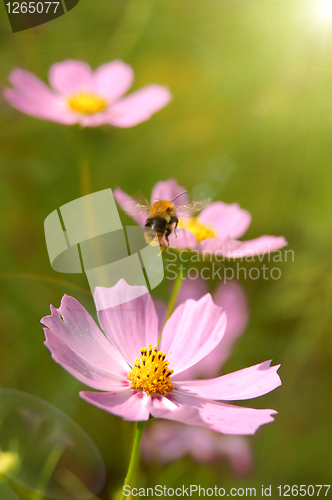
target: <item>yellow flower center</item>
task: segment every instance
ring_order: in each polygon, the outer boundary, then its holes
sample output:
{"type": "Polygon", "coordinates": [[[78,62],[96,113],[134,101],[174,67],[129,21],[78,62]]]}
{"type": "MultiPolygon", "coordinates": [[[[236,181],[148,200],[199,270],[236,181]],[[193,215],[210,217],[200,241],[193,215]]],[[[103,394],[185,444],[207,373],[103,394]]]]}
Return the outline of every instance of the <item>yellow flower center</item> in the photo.
{"type": "Polygon", "coordinates": [[[137,358],[132,369],[127,376],[127,379],[131,381],[131,389],[141,389],[145,391],[148,396],[151,393],[158,393],[162,395],[165,395],[174,389],[170,377],[174,371],[168,369],[169,361],[165,360],[166,354],[161,351],[157,351],[157,347],[152,348],[152,344],[149,344],[148,348],[142,348],[141,351],[140,360],[137,358]]]}
{"type": "Polygon", "coordinates": [[[70,108],[73,112],[76,112],[87,115],[92,115],[101,112],[105,110],[107,106],[107,100],[92,93],[83,92],[75,94],[68,98],[68,104],[70,108]]]}
{"type": "Polygon", "coordinates": [[[180,219],[178,226],[189,230],[193,233],[199,243],[200,241],[207,239],[217,237],[216,231],[212,229],[211,225],[206,225],[199,221],[199,217],[191,217],[185,221],[180,219]]]}

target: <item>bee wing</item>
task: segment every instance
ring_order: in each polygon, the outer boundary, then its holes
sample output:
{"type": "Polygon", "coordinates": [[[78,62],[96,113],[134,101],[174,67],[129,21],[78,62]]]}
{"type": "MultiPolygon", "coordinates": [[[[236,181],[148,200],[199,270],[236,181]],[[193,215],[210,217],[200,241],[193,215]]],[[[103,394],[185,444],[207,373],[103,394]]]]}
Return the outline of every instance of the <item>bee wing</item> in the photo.
{"type": "Polygon", "coordinates": [[[145,198],[141,193],[139,193],[136,195],[127,202],[126,207],[127,211],[134,215],[139,213],[143,211],[146,213],[150,212],[149,211],[151,206],[145,198]]]}
{"type": "Polygon", "coordinates": [[[195,200],[191,200],[187,201],[184,205],[176,206],[175,209],[177,214],[181,216],[186,216],[191,215],[200,211],[204,208],[210,203],[211,199],[212,198],[205,198],[207,199],[195,200]]]}

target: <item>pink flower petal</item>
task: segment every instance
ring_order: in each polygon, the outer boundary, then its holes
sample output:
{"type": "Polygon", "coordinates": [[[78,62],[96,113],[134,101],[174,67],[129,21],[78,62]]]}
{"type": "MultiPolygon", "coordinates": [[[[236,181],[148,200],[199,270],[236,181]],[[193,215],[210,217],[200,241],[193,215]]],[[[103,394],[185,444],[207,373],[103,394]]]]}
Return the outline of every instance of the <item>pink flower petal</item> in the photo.
{"type": "Polygon", "coordinates": [[[256,256],[275,251],[287,245],[286,241],[284,237],[264,236],[259,237],[259,238],[242,242],[231,238],[224,239],[220,238],[213,238],[204,240],[197,245],[200,252],[211,252],[212,254],[223,255],[228,258],[243,258],[249,256],[256,256]]]}
{"type": "MultiPolygon", "coordinates": [[[[213,351],[200,361],[193,369],[197,367],[200,368],[200,375],[207,377],[212,377],[217,375],[222,366],[232,353],[235,342],[244,332],[248,324],[250,314],[249,310],[247,294],[241,285],[235,281],[231,281],[224,284],[218,285],[212,296],[214,303],[225,310],[227,319],[227,326],[222,340],[213,351]]],[[[186,377],[187,380],[193,377],[186,377]]]]}
{"type": "Polygon", "coordinates": [[[124,377],[115,376],[91,363],[85,359],[76,354],[74,350],[71,348],[49,329],[44,329],[46,340],[44,344],[50,351],[55,362],[59,364],[74,377],[85,384],[95,389],[108,391],[115,390],[122,390],[131,386],[130,382],[124,377]]]}
{"type": "Polygon", "coordinates": [[[195,250],[197,246],[197,240],[193,233],[189,230],[182,227],[178,227],[176,231],[176,237],[173,232],[169,237],[170,247],[174,248],[195,250]]]}
{"type": "Polygon", "coordinates": [[[144,428],[140,451],[144,461],[157,462],[164,464],[177,460],[187,453],[188,440],[187,439],[187,429],[194,429],[188,426],[175,422],[162,421],[158,421],[144,428]]]}
{"type": "Polygon", "coordinates": [[[207,429],[189,426],[178,422],[164,421],[160,420],[147,427],[144,431],[141,446],[141,453],[145,461],[158,462],[164,464],[175,461],[188,454],[192,456],[197,462],[209,462],[217,458],[221,458],[215,452],[215,444],[218,439],[225,439],[225,436],[218,436],[207,429]]]}
{"type": "Polygon", "coordinates": [[[97,392],[83,391],[79,393],[80,397],[87,402],[99,408],[112,414],[123,418],[129,421],[147,421],[149,418],[149,397],[142,391],[137,392],[130,389],[125,391],[115,392],[97,392]]]}
{"type": "Polygon", "coordinates": [[[242,242],[237,248],[231,249],[227,252],[227,256],[232,258],[233,257],[253,255],[260,255],[274,251],[284,247],[288,244],[284,237],[266,236],[262,236],[255,239],[242,242]]]}
{"type": "MultiPolygon", "coordinates": [[[[199,278],[191,281],[187,276],[182,283],[177,296],[176,303],[176,307],[189,299],[198,300],[208,293],[208,286],[207,282],[199,278]]],[[[205,360],[211,357],[216,350],[220,350],[220,346],[224,339],[206,356],[197,363],[179,374],[172,377],[172,380],[187,380],[198,377],[202,373],[206,376],[213,376],[214,372],[219,369],[220,365],[219,362],[215,363],[212,367],[208,363],[207,368],[208,370],[206,374],[204,369],[206,366],[205,360]],[[211,370],[213,370],[213,374],[209,375],[211,370]],[[204,364],[202,372],[202,364],[204,364]]],[[[226,310],[227,323],[225,332],[225,336],[228,326],[228,316],[226,310]]]]}
{"type": "Polygon", "coordinates": [[[10,73],[9,80],[17,92],[22,96],[25,96],[28,100],[29,98],[38,105],[39,99],[46,100],[55,100],[56,96],[46,84],[32,73],[26,70],[16,68],[10,73]]]}
{"type": "Polygon", "coordinates": [[[228,204],[218,201],[210,204],[200,213],[199,218],[200,222],[211,226],[216,231],[219,238],[224,238],[228,236],[235,238],[241,237],[245,233],[249,226],[251,221],[251,216],[249,212],[240,208],[237,203],[232,204],[228,204]]]}
{"type": "Polygon", "coordinates": [[[274,410],[270,409],[256,409],[233,406],[215,402],[210,402],[201,409],[200,410],[200,416],[204,422],[211,426],[211,430],[224,433],[224,434],[245,435],[250,435],[254,434],[260,426],[274,421],[272,415],[278,413],[274,410]]]}
{"type": "MultiPolygon", "coordinates": [[[[186,380],[195,379],[201,377],[214,377],[220,374],[220,370],[223,364],[232,352],[234,343],[245,330],[248,323],[249,317],[248,299],[244,289],[239,283],[232,281],[225,284],[218,285],[212,296],[214,303],[218,306],[223,308],[226,314],[227,319],[227,323],[224,335],[221,341],[208,355],[203,358],[196,364],[175,377],[176,380],[186,380]]],[[[187,289],[184,296],[189,298],[189,294],[194,292],[195,286],[200,294],[202,291],[202,286],[207,283],[200,279],[194,281],[189,283],[190,280],[186,279],[180,289],[178,296],[182,300],[182,287],[187,289]]]]}
{"type": "Polygon", "coordinates": [[[216,451],[222,454],[227,458],[234,473],[238,475],[242,476],[250,474],[253,468],[254,463],[254,459],[251,447],[249,442],[246,438],[239,436],[224,436],[222,439],[216,440],[215,445],[216,451]]]}
{"type": "MultiPolygon", "coordinates": [[[[195,379],[202,373],[206,376],[210,376],[217,375],[216,370],[219,370],[220,366],[219,360],[215,362],[212,367],[207,363],[205,363],[205,360],[211,357],[217,350],[220,351],[220,346],[223,342],[224,337],[223,337],[217,346],[210,353],[195,364],[186,370],[177,375],[172,376],[172,380],[184,380],[195,379]],[[207,373],[205,373],[205,368],[207,368],[207,373]],[[212,369],[212,375],[209,374],[212,369]]],[[[175,302],[176,306],[182,304],[188,299],[198,300],[208,293],[208,287],[207,282],[200,278],[191,281],[187,276],[182,283],[175,302]]],[[[225,336],[228,326],[228,318],[227,311],[225,310],[227,319],[227,323],[225,332],[225,336]]]]}
{"type": "Polygon", "coordinates": [[[133,287],[127,284],[124,280],[120,280],[114,287],[107,289],[100,287],[98,293],[107,295],[107,301],[112,294],[117,299],[122,296],[123,304],[98,311],[98,319],[103,330],[114,346],[128,362],[132,366],[140,354],[140,350],[150,344],[157,347],[158,337],[158,319],[151,296],[147,293],[132,300],[126,301],[126,297],[132,297],[133,291],[138,288],[143,287],[133,287]]]}
{"type": "Polygon", "coordinates": [[[246,435],[254,434],[259,427],[274,420],[271,415],[277,413],[275,410],[267,409],[260,410],[230,405],[183,395],[174,391],[166,397],[151,396],[150,409],[151,415],[156,418],[161,418],[178,421],[191,425],[205,428],[225,434],[246,435]]]}
{"type": "Polygon", "coordinates": [[[92,70],[88,64],[82,61],[69,59],[62,62],[53,64],[50,69],[49,74],[49,80],[52,87],[60,94],[67,96],[80,92],[93,92],[94,90],[92,74],[92,70]]]}
{"type": "Polygon", "coordinates": [[[209,462],[224,459],[228,461],[235,474],[242,475],[246,475],[251,471],[253,463],[253,458],[251,448],[248,439],[241,436],[221,435],[216,435],[215,433],[203,428],[186,427],[191,431],[191,437],[187,431],[189,454],[198,462],[209,462]]]}
{"type": "Polygon", "coordinates": [[[227,326],[223,340],[224,348],[227,340],[228,346],[227,352],[233,343],[244,331],[248,323],[250,314],[247,294],[244,288],[236,281],[230,281],[225,284],[219,284],[213,293],[213,299],[216,305],[223,308],[225,310],[227,317],[227,326]]]}
{"type": "Polygon", "coordinates": [[[183,392],[200,398],[216,400],[231,401],[255,398],[271,391],[282,384],[277,372],[280,365],[270,367],[271,360],[213,379],[197,380],[192,380],[181,382],[174,382],[174,386],[179,392],[183,392]]]}
{"type": "Polygon", "coordinates": [[[175,461],[188,454],[192,456],[197,462],[209,462],[215,459],[219,459],[224,455],[220,446],[220,453],[217,444],[227,438],[223,436],[219,436],[207,429],[189,426],[178,422],[164,421],[159,420],[148,427],[144,430],[141,446],[141,452],[144,460],[153,462],[156,461],[163,464],[175,461]]]}
{"type": "Polygon", "coordinates": [[[132,198],[127,194],[120,189],[121,188],[117,188],[113,190],[113,194],[117,202],[126,213],[135,220],[136,223],[142,226],[144,226],[146,222],[147,218],[147,213],[140,209],[138,203],[132,198]]]}
{"type": "Polygon", "coordinates": [[[96,94],[104,97],[111,103],[115,101],[128,91],[133,82],[134,74],[132,68],[128,65],[119,60],[115,60],[110,63],[103,64],[96,70],[93,76],[95,89],[96,94]]]}
{"type": "Polygon", "coordinates": [[[67,125],[72,125],[79,122],[78,116],[75,114],[69,114],[60,100],[56,101],[56,102],[50,99],[50,101],[42,100],[37,104],[14,90],[10,89],[6,89],[4,93],[5,98],[11,105],[13,107],[26,114],[34,117],[67,125]]]}
{"type": "Polygon", "coordinates": [[[106,288],[97,286],[94,293],[94,301],[98,312],[99,311],[107,309],[112,308],[121,304],[130,302],[135,299],[144,295],[148,295],[148,290],[146,286],[132,286],[127,283],[122,277],[113,287],[106,288]]]}
{"type": "Polygon", "coordinates": [[[196,363],[210,352],[220,341],[224,333],[226,325],[226,316],[223,310],[215,305],[212,300],[211,295],[208,294],[198,301],[189,300],[176,309],[166,323],[162,335],[160,349],[166,353],[170,369],[174,370],[174,374],[179,373],[183,371],[196,363]]]}
{"type": "Polygon", "coordinates": [[[9,78],[15,89],[6,89],[4,95],[8,102],[15,108],[22,112],[35,117],[70,125],[78,122],[77,114],[69,113],[64,102],[49,89],[47,85],[30,72],[20,69],[14,69],[9,78]]]}
{"type": "Polygon", "coordinates": [[[167,105],[171,99],[171,95],[167,88],[159,85],[150,85],[133,93],[114,104],[111,109],[112,112],[109,118],[109,124],[119,127],[125,128],[134,126],[149,119],[155,113],[167,105]]]}
{"type": "MultiPolygon", "coordinates": [[[[156,184],[153,189],[151,199],[151,204],[158,200],[166,200],[170,201],[177,196],[187,190],[182,186],[178,185],[177,181],[173,178],[166,181],[161,181],[156,184]]],[[[183,205],[188,199],[188,194],[186,193],[174,201],[175,206],[183,205]]]]}
{"type": "MultiPolygon", "coordinates": [[[[178,375],[173,375],[172,380],[186,380],[195,379],[201,377],[215,377],[219,375],[222,365],[230,355],[232,351],[234,343],[245,330],[249,319],[249,310],[247,294],[243,288],[239,283],[232,281],[225,284],[218,285],[212,296],[214,303],[218,306],[223,308],[226,314],[227,319],[227,323],[224,335],[220,343],[206,356],[197,363],[178,375]]],[[[176,305],[183,303],[189,299],[199,300],[202,296],[206,294],[208,289],[207,282],[202,279],[191,280],[186,277],[182,283],[177,296],[176,305]]],[[[159,309],[160,313],[159,330],[164,323],[167,306],[162,300],[154,301],[157,309],[157,315],[159,309]]]]}
{"type": "Polygon", "coordinates": [[[243,242],[229,238],[210,238],[201,241],[197,246],[198,251],[204,254],[205,253],[209,254],[209,253],[218,255],[219,257],[223,256],[227,256],[230,250],[234,252],[234,250],[239,248],[243,242]]]}
{"type": "Polygon", "coordinates": [[[56,309],[51,305],[51,315],[41,319],[42,323],[51,330],[53,334],[63,342],[80,357],[89,363],[109,373],[121,376],[126,376],[128,372],[128,365],[99,329],[90,315],[77,300],[69,296],[65,295],[62,299],[60,308],[56,309]]]}

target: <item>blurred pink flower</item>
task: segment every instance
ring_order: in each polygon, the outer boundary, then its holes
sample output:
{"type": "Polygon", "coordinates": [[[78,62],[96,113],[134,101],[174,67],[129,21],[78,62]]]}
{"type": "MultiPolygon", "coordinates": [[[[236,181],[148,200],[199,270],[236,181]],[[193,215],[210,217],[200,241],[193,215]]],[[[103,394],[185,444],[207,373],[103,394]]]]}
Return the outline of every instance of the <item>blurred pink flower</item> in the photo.
{"type": "MultiPolygon", "coordinates": [[[[241,209],[237,203],[228,204],[218,201],[210,203],[197,217],[182,217],[177,228],[177,237],[172,233],[169,238],[170,246],[182,249],[188,248],[201,253],[208,252],[229,258],[238,258],[259,255],[277,250],[288,244],[284,237],[262,236],[253,240],[241,241],[235,239],[242,236],[250,226],[251,216],[246,210],[241,209]]],[[[134,219],[139,225],[144,226],[146,222],[147,216],[143,210],[139,210],[136,202],[119,188],[115,188],[114,195],[117,201],[124,211],[134,219]]],[[[151,204],[158,199],[171,200],[179,194],[185,191],[184,187],[178,185],[175,179],[158,182],[153,189],[152,193],[151,204]]],[[[173,202],[175,206],[183,205],[188,199],[186,193],[173,202]]]]}
{"type": "Polygon", "coordinates": [[[145,287],[130,287],[123,279],[110,289],[96,287],[95,301],[112,303],[118,297],[132,297],[133,289],[143,295],[117,306],[98,311],[98,319],[105,336],[85,309],[74,298],[64,295],[59,309],[51,308],[51,316],[44,317],[41,321],[45,326],[46,345],[51,352],[53,359],[80,381],[93,388],[104,392],[80,392],[80,396],[86,401],[106,411],[130,421],[146,421],[151,417],[173,420],[227,434],[253,434],[261,425],[273,421],[274,409],[256,409],[234,406],[218,401],[232,401],[254,398],[269,392],[282,384],[277,373],[278,366],[271,366],[269,361],[214,379],[174,381],[172,376],[180,373],[194,365],[211,352],[221,340],[226,326],[226,316],[223,310],[214,304],[209,293],[197,301],[189,300],[179,306],[165,324],[158,353],[155,347],[158,343],[158,319],[153,302],[145,287]]]}
{"type": "Polygon", "coordinates": [[[245,475],[251,472],[253,465],[253,459],[250,444],[247,438],[240,436],[232,436],[218,435],[206,429],[202,428],[187,426],[181,423],[173,422],[157,421],[145,428],[141,445],[141,455],[146,462],[157,462],[165,464],[175,461],[186,455],[191,456],[195,461],[206,463],[222,459],[226,459],[229,463],[234,473],[240,475],[245,475]]]}
{"type": "MultiPolygon", "coordinates": [[[[174,461],[187,454],[198,462],[208,462],[224,458],[229,462],[232,469],[236,474],[243,475],[249,473],[253,466],[253,459],[250,445],[246,438],[236,436],[216,436],[207,429],[188,427],[179,423],[155,422],[144,430],[141,451],[144,460],[165,463],[174,461]]],[[[231,355],[235,341],[243,334],[247,326],[249,318],[249,307],[246,293],[242,286],[234,280],[224,284],[219,284],[212,295],[214,303],[226,311],[227,323],[224,335],[219,344],[205,357],[181,374],[181,378],[217,377],[220,373],[223,364],[231,355]]],[[[189,299],[199,300],[208,290],[208,284],[202,279],[191,280],[187,279],[182,282],[175,304],[179,305],[189,299]]],[[[165,321],[167,304],[159,299],[154,299],[158,316],[160,331],[165,321]]]]}
{"type": "Polygon", "coordinates": [[[127,96],[122,98],[133,83],[133,71],[131,67],[121,61],[117,60],[102,65],[93,72],[88,64],[82,61],[69,59],[62,62],[53,64],[50,69],[49,76],[51,88],[29,71],[17,68],[11,72],[9,79],[13,87],[5,89],[4,96],[11,105],[22,112],[37,118],[56,122],[67,125],[80,124],[84,127],[95,127],[105,124],[121,127],[131,127],[149,119],[156,112],[168,104],[171,99],[171,94],[166,87],[154,84],[145,87],[127,96]]]}

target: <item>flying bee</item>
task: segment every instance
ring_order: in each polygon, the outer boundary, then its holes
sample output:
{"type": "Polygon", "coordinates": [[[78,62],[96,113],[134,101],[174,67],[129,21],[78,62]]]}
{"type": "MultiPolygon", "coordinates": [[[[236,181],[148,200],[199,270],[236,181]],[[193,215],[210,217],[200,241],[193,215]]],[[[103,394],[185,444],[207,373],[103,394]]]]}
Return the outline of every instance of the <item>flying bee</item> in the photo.
{"type": "Polygon", "coordinates": [[[191,215],[201,210],[207,206],[210,201],[210,198],[194,201],[187,201],[184,205],[176,206],[172,203],[179,197],[187,193],[187,191],[181,193],[169,201],[167,200],[157,200],[151,205],[146,202],[142,203],[138,203],[138,208],[143,211],[147,212],[148,216],[145,224],[144,235],[146,243],[154,246],[158,246],[163,250],[165,246],[165,241],[169,247],[169,237],[173,231],[176,238],[176,230],[179,222],[178,215],[186,216],[191,215]]]}

